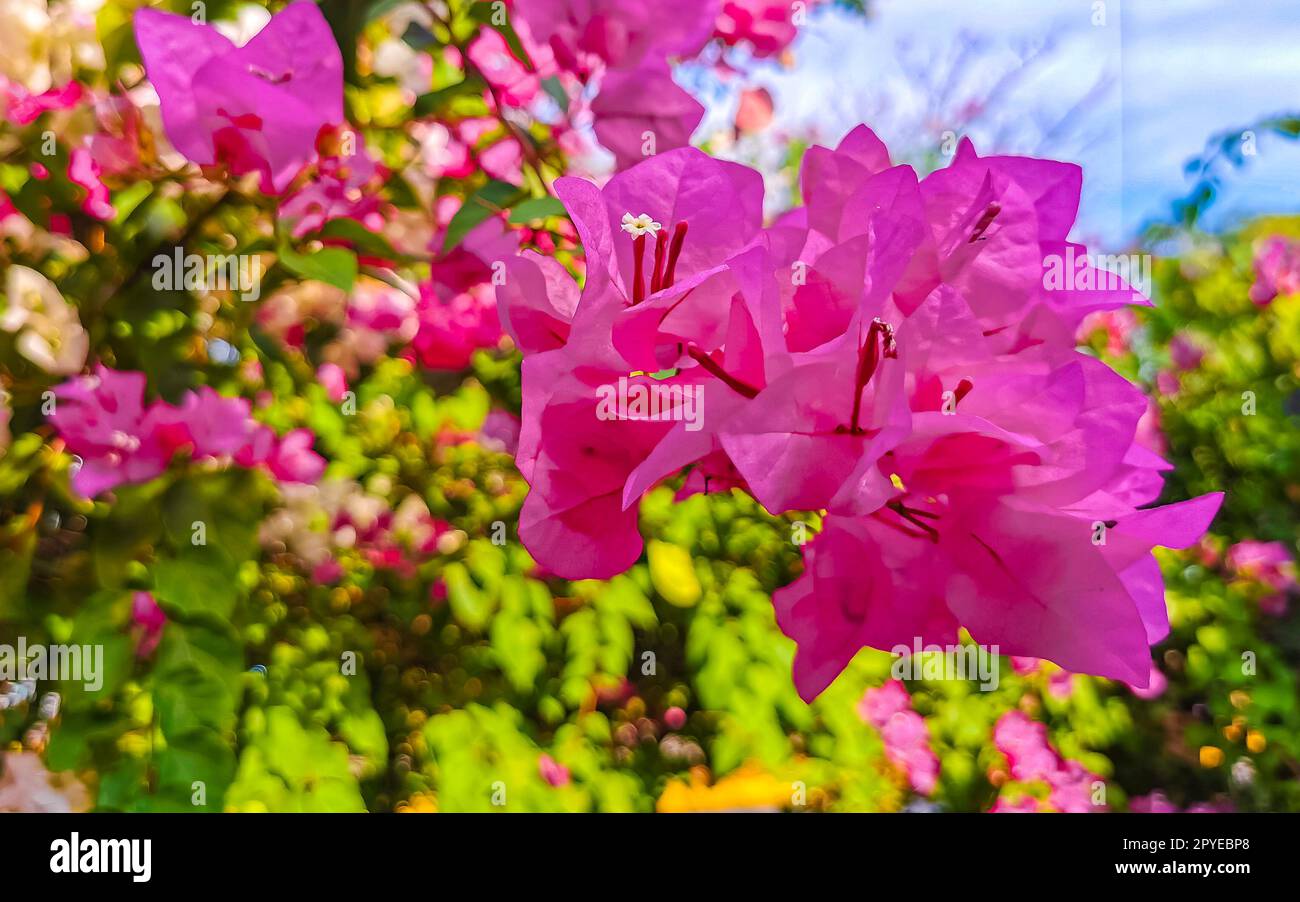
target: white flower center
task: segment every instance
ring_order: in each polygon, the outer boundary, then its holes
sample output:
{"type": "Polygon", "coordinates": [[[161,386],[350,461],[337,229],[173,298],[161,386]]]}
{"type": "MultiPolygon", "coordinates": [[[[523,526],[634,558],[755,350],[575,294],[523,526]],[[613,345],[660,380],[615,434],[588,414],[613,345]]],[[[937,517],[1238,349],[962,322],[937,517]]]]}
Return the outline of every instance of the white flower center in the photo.
{"type": "Polygon", "coordinates": [[[629,212],[622,217],[622,229],[634,237],[640,237],[648,234],[653,236],[662,228],[662,224],[652,219],[649,214],[643,213],[635,217],[629,212]]]}

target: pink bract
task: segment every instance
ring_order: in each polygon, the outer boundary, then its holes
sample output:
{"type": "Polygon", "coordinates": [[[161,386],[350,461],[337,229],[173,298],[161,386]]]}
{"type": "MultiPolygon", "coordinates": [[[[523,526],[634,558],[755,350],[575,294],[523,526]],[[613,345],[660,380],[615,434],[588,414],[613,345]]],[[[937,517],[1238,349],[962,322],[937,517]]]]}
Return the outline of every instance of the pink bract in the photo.
{"type": "MultiPolygon", "coordinates": [[[[1006,654],[1050,660],[1068,672],[1101,675],[1146,688],[1152,676],[1149,647],[1169,631],[1161,575],[1151,551],[1156,546],[1183,548],[1197,542],[1220,506],[1220,493],[1153,509],[1169,465],[1153,450],[1148,401],[1138,388],[1074,345],[1081,320],[1146,301],[1120,281],[1057,285],[1044,275],[1060,261],[1086,259],[1086,249],[1067,241],[1077,210],[1082,173],[1070,164],[1016,157],[981,157],[964,141],[950,166],[920,181],[910,166],[894,166],[880,139],[861,126],[833,149],[810,148],[801,174],[805,205],[762,227],[762,185],[755,172],[684,147],[626,168],[601,188],[578,178],[555,183],[586,251],[586,281],[580,293],[559,265],[520,257],[497,293],[502,321],[525,353],[518,467],[532,487],[521,516],[520,536],[539,563],[560,576],[605,578],[628,568],[641,554],[635,502],[656,483],[690,468],[684,491],[741,487],[772,512],[826,510],[821,534],[804,551],[805,573],[773,595],[779,626],[796,641],[795,683],[806,701],[822,692],[862,647],[956,643],[959,629],[1006,654]],[[653,418],[603,415],[596,398],[616,383],[646,391],[701,393],[707,414],[691,429],[682,403],[653,418]]],[[[1064,675],[1052,687],[1067,694],[1071,680],[1064,675]]]]}
{"type": "Polygon", "coordinates": [[[315,3],[299,1],[287,6],[244,46],[237,47],[209,25],[197,24],[188,17],[143,8],[135,15],[135,32],[148,77],[159,94],[166,134],[179,152],[198,165],[227,164],[235,175],[258,171],[264,192],[280,194],[314,154],[316,139],[323,128],[343,122],[342,57],[327,22],[315,3]]]}

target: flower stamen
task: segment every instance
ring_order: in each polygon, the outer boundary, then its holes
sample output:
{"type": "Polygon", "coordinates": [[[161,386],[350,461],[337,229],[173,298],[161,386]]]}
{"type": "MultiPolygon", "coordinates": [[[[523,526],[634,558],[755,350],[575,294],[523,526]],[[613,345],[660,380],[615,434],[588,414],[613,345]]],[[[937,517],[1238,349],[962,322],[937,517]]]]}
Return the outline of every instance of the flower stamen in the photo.
{"type": "Polygon", "coordinates": [[[987,207],[975,225],[968,243],[973,243],[977,241],[982,240],[985,232],[1002,210],[1001,204],[992,201],[987,207]]]}
{"type": "Polygon", "coordinates": [[[751,399],[758,396],[759,390],[745,382],[726,372],[721,366],[699,347],[692,345],[687,349],[687,354],[698,363],[703,369],[723,382],[739,394],[751,399]]]}
{"type": "Polygon", "coordinates": [[[898,357],[893,327],[879,318],[874,318],[869,328],[867,337],[859,353],[858,367],[855,376],[855,387],[850,425],[850,433],[859,434],[863,432],[859,424],[862,393],[876,371],[881,357],[892,359],[898,357]],[[883,335],[883,350],[880,344],[883,335]]]}

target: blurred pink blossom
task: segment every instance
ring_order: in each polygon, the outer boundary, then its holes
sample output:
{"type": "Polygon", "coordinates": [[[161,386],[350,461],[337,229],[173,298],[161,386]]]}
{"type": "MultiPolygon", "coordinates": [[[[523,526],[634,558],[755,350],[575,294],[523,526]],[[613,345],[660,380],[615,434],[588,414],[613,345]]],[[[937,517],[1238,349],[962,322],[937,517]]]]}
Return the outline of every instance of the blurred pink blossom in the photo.
{"type": "Polygon", "coordinates": [[[1277,234],[1265,239],[1257,245],[1254,261],[1256,279],[1249,292],[1250,299],[1258,306],[1265,306],[1280,294],[1287,295],[1300,291],[1300,242],[1277,234]]]}

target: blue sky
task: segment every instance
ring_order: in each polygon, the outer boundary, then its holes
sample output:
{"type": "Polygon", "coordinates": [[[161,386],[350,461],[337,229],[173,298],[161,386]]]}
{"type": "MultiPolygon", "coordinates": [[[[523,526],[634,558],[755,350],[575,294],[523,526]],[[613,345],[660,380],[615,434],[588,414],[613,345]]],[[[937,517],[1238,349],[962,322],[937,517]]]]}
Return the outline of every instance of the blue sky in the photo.
{"type": "MultiPolygon", "coordinates": [[[[1171,201],[1188,192],[1184,163],[1201,152],[1212,133],[1247,125],[1268,114],[1300,109],[1300,4],[1292,0],[997,0],[877,0],[868,20],[830,9],[815,12],[794,47],[795,67],[759,64],[751,80],[769,88],[776,100],[776,129],[816,133],[828,144],[863,120],[904,155],[936,150],[940,135],[970,98],[994,98],[966,129],[982,152],[1027,153],[1077,161],[1085,168],[1085,189],[1077,236],[1115,246],[1129,240],[1145,220],[1166,215],[1171,201]],[[1034,60],[1012,77],[1007,76],[1031,56],[1034,60]]],[[[1215,226],[1252,212],[1300,212],[1300,144],[1261,136],[1247,168],[1230,176],[1208,223],[1215,226]]],[[[721,90],[708,96],[712,124],[729,121],[735,92],[721,90]]]]}

